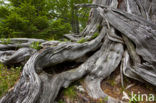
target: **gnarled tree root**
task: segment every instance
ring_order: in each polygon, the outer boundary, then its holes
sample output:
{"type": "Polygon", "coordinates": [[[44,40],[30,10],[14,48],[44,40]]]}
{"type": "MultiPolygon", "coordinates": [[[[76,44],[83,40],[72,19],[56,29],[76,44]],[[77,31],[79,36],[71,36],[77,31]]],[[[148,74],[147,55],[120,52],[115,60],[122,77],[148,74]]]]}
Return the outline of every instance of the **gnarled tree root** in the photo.
{"type": "MultiPolygon", "coordinates": [[[[150,7],[147,3],[147,7],[139,5],[142,2],[137,2],[133,0],[127,0],[125,5],[121,4],[127,8],[127,12],[116,9],[118,7],[122,8],[118,4],[117,0],[94,0],[92,4],[89,5],[89,7],[95,7],[91,11],[90,16],[89,23],[80,36],[88,37],[93,35],[98,29],[99,34],[100,35],[93,40],[81,44],[79,43],[66,42],[51,41],[46,42],[42,40],[39,40],[44,48],[34,54],[32,53],[34,50],[27,48],[22,48],[17,51],[13,50],[10,50],[10,48],[17,48],[20,46],[16,44],[0,45],[0,50],[2,50],[0,53],[0,61],[6,64],[15,63],[14,60],[18,63],[24,61],[18,56],[19,54],[23,57],[26,57],[32,55],[24,66],[20,80],[18,82],[13,89],[8,92],[0,101],[0,103],[54,103],[57,96],[61,88],[67,88],[72,82],[84,77],[85,79],[85,88],[89,96],[95,99],[104,98],[109,97],[106,101],[108,103],[118,103],[123,102],[113,98],[104,93],[101,88],[101,81],[111,74],[120,64],[122,78],[124,73],[124,75],[142,82],[146,81],[154,85],[156,85],[156,46],[156,25],[149,21],[148,22],[149,16],[146,9],[150,7]],[[25,53],[24,49],[25,50],[30,51],[25,53]],[[142,17],[136,16],[141,15],[142,17]],[[129,62],[132,60],[133,63],[129,62]],[[139,7],[141,9],[136,9],[139,7]],[[100,25],[100,29],[98,28],[100,25]]],[[[29,42],[28,40],[26,44],[22,43],[20,47],[28,47],[29,42]]],[[[152,11],[153,15],[155,15],[152,11]]]]}

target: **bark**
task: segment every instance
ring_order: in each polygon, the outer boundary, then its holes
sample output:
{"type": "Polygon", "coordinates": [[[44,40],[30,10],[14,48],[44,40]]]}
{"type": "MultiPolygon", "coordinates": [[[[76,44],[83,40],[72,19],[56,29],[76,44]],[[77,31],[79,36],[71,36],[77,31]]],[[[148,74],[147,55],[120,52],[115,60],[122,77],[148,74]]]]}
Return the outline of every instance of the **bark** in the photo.
{"type": "Polygon", "coordinates": [[[116,43],[112,41],[109,40],[107,36],[106,39],[98,54],[98,58],[96,59],[94,58],[95,62],[94,60],[95,63],[92,63],[93,67],[92,65],[93,69],[91,71],[90,75],[88,75],[85,79],[85,83],[88,94],[92,97],[97,99],[102,97],[106,97],[106,94],[102,91],[101,86],[101,81],[110,75],[118,66],[121,60],[123,52],[123,45],[120,43],[116,43]]]}
{"type": "Polygon", "coordinates": [[[57,64],[73,61],[77,62],[78,63],[83,61],[78,60],[83,57],[88,53],[97,50],[100,46],[102,41],[105,34],[103,33],[100,35],[94,40],[87,43],[80,44],[76,43],[65,43],[61,45],[54,47],[48,48],[42,51],[42,50],[34,54],[24,66],[22,75],[19,81],[15,86],[13,90],[12,90],[5,96],[1,99],[1,103],[9,103],[11,102],[16,103],[20,102],[21,103],[46,103],[44,102],[49,103],[54,102],[55,99],[61,87],[67,87],[71,81],[79,78],[77,77],[82,77],[80,71],[80,73],[75,70],[64,72],[57,74],[49,74],[47,73],[42,69],[47,68],[52,71],[54,66],[57,68],[57,64]]]}
{"type": "Polygon", "coordinates": [[[92,4],[85,4],[75,5],[78,7],[88,7],[92,8],[90,13],[89,22],[85,29],[81,32],[79,36],[65,35],[65,37],[74,41],[78,40],[82,37],[87,38],[91,38],[96,31],[100,34],[94,39],[84,43],[66,42],[52,41],[48,41],[32,39],[11,39],[11,43],[7,44],[0,44],[0,62],[5,64],[10,65],[23,62],[29,58],[27,62],[24,66],[20,79],[13,89],[0,99],[0,103],[55,103],[55,100],[59,93],[60,89],[66,88],[73,82],[82,78],[84,78],[85,88],[89,96],[95,99],[104,98],[108,97],[107,103],[119,103],[124,102],[111,97],[102,91],[101,86],[101,81],[107,77],[120,66],[121,78],[121,82],[124,87],[124,82],[123,77],[124,75],[130,78],[135,79],[142,82],[147,82],[155,86],[156,84],[156,43],[156,26],[154,16],[155,18],[155,1],[144,0],[124,0],[120,2],[116,0],[94,0],[92,4]],[[37,51],[28,47],[32,42],[40,42],[43,49],[37,51]],[[16,48],[21,48],[19,49],[16,52],[16,48]],[[20,40],[21,44],[17,44],[20,40]]]}
{"type": "Polygon", "coordinates": [[[29,58],[32,54],[36,52],[36,50],[31,48],[21,48],[16,51],[10,51],[12,50],[8,51],[1,51],[0,55],[1,53],[0,58],[0,62],[6,65],[18,64],[19,63],[25,64],[25,63],[29,58]]]}
{"type": "Polygon", "coordinates": [[[133,68],[135,68],[135,73],[141,77],[148,82],[149,82],[154,85],[155,85],[155,67],[154,69],[156,62],[155,63],[156,57],[156,53],[155,55],[156,47],[155,43],[156,41],[156,25],[151,22],[146,20],[143,18],[137,17],[139,16],[129,14],[125,12],[123,12],[119,10],[111,9],[113,10],[109,10],[103,15],[101,11],[101,15],[109,21],[111,25],[112,25],[124,35],[131,39],[135,44],[136,46],[136,50],[137,54],[141,56],[145,62],[142,64],[135,65],[133,68]],[[145,68],[149,68],[151,70],[149,71],[145,71],[145,68]],[[152,76],[149,75],[153,74],[152,75],[152,76]]]}
{"type": "Polygon", "coordinates": [[[0,44],[1,42],[0,46],[0,50],[4,51],[5,50],[9,50],[13,49],[13,50],[23,47],[30,47],[30,46],[33,42],[37,42],[41,43],[46,41],[41,39],[37,39],[23,38],[11,38],[11,39],[7,41],[7,39],[4,39],[4,41],[0,40],[0,44]],[[7,43],[2,43],[4,42],[9,42],[7,43]]]}
{"type": "Polygon", "coordinates": [[[78,41],[81,36],[73,34],[65,34],[64,37],[69,40],[74,42],[78,41]]]}
{"type": "MultiPolygon", "coordinates": [[[[101,17],[97,11],[97,9],[93,8],[92,10],[91,8],[90,14],[89,21],[88,19],[88,24],[84,30],[80,33],[80,35],[85,36],[91,36],[99,29],[96,27],[99,27],[101,22],[102,22],[102,18],[101,17]]],[[[106,1],[104,0],[93,0],[93,4],[102,4],[100,3],[105,4],[106,1]]]]}

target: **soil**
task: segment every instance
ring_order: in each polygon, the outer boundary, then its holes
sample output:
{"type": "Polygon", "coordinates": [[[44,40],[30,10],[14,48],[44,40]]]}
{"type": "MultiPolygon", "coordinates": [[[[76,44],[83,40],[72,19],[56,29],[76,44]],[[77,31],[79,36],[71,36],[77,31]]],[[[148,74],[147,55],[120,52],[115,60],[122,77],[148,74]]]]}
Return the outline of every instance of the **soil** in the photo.
{"type": "MultiPolygon", "coordinates": [[[[104,92],[110,96],[115,98],[118,99],[122,100],[129,103],[156,103],[156,101],[154,102],[145,102],[146,97],[143,98],[143,101],[139,102],[130,101],[125,99],[121,99],[123,98],[123,92],[125,92],[129,97],[131,100],[132,91],[135,95],[136,93],[138,98],[139,94],[141,96],[143,94],[147,94],[148,97],[150,93],[151,94],[154,94],[156,97],[156,88],[154,86],[150,85],[147,83],[142,83],[131,79],[126,77],[124,77],[124,87],[122,87],[120,77],[120,70],[118,69],[112,73],[109,77],[102,81],[101,86],[104,92]]],[[[71,85],[76,87],[72,89],[75,93],[76,93],[74,97],[69,96],[64,94],[62,90],[60,93],[60,96],[58,98],[59,103],[104,103],[104,101],[100,99],[99,100],[95,100],[89,97],[86,92],[81,92],[75,88],[80,85],[84,86],[83,80],[81,80],[71,85]]]]}

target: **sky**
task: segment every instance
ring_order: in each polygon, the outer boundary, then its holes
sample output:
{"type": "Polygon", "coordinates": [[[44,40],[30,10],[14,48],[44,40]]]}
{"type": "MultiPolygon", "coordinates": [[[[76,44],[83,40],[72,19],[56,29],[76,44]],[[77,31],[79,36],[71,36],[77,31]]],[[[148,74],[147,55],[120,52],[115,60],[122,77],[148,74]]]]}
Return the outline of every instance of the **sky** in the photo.
{"type": "Polygon", "coordinates": [[[11,3],[9,1],[5,0],[0,0],[0,1],[4,1],[4,3],[8,3],[6,4],[11,3]]]}

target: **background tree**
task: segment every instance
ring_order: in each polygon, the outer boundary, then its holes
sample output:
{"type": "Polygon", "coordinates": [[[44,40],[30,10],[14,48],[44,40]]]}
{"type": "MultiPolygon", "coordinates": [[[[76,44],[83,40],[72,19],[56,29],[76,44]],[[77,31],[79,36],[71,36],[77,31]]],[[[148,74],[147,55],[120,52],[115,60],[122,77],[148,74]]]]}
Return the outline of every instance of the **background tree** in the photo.
{"type": "Polygon", "coordinates": [[[60,18],[64,20],[65,22],[69,22],[71,25],[73,33],[74,32],[76,32],[76,26],[78,25],[80,26],[80,30],[82,30],[86,25],[86,21],[88,20],[89,10],[88,8],[75,8],[74,4],[89,3],[92,1],[90,0],[49,0],[48,6],[51,10],[50,11],[50,15],[51,15],[55,18],[60,18]],[[76,23],[79,19],[79,23],[78,24],[76,23]]]}
{"type": "Polygon", "coordinates": [[[73,32],[77,32],[75,30],[75,26],[83,28],[87,19],[88,15],[88,13],[84,12],[84,9],[79,10],[79,13],[84,16],[81,16],[83,17],[79,19],[80,20],[80,24],[78,24],[78,16],[75,16],[75,12],[74,4],[79,3],[86,3],[89,1],[87,0],[79,0],[81,1],[73,0],[25,0],[8,0],[11,2],[7,5],[1,5],[0,8],[0,13],[3,15],[0,15],[1,20],[0,27],[0,35],[3,37],[26,37],[45,38],[53,38],[58,39],[64,35],[62,34],[65,34],[71,32],[71,27],[73,32]]]}
{"type": "Polygon", "coordinates": [[[154,8],[156,4],[155,0],[124,0],[120,2],[117,0],[93,0],[93,4],[81,4],[76,7],[91,7],[89,22],[85,29],[79,35],[72,38],[78,37],[78,42],[72,42],[48,41],[37,39],[19,39],[15,38],[8,40],[1,40],[0,43],[1,57],[0,61],[5,64],[14,64],[19,63],[24,61],[26,57],[29,59],[24,66],[22,71],[21,76],[17,84],[4,96],[0,99],[0,103],[55,103],[58,95],[61,89],[66,88],[73,82],[82,78],[84,78],[84,87],[87,92],[89,96],[95,99],[103,98],[107,98],[105,103],[122,103],[123,101],[117,99],[110,96],[103,91],[101,87],[101,82],[106,78],[114,71],[120,66],[121,79],[122,87],[123,85],[123,75],[136,80],[156,86],[156,34],[156,29],[155,18],[153,20],[153,16],[155,17],[155,13],[156,9],[154,8]],[[37,47],[40,42],[42,47],[37,53],[35,49],[29,48],[29,44],[33,44],[37,47]],[[37,42],[36,44],[32,42],[37,42]]]}

